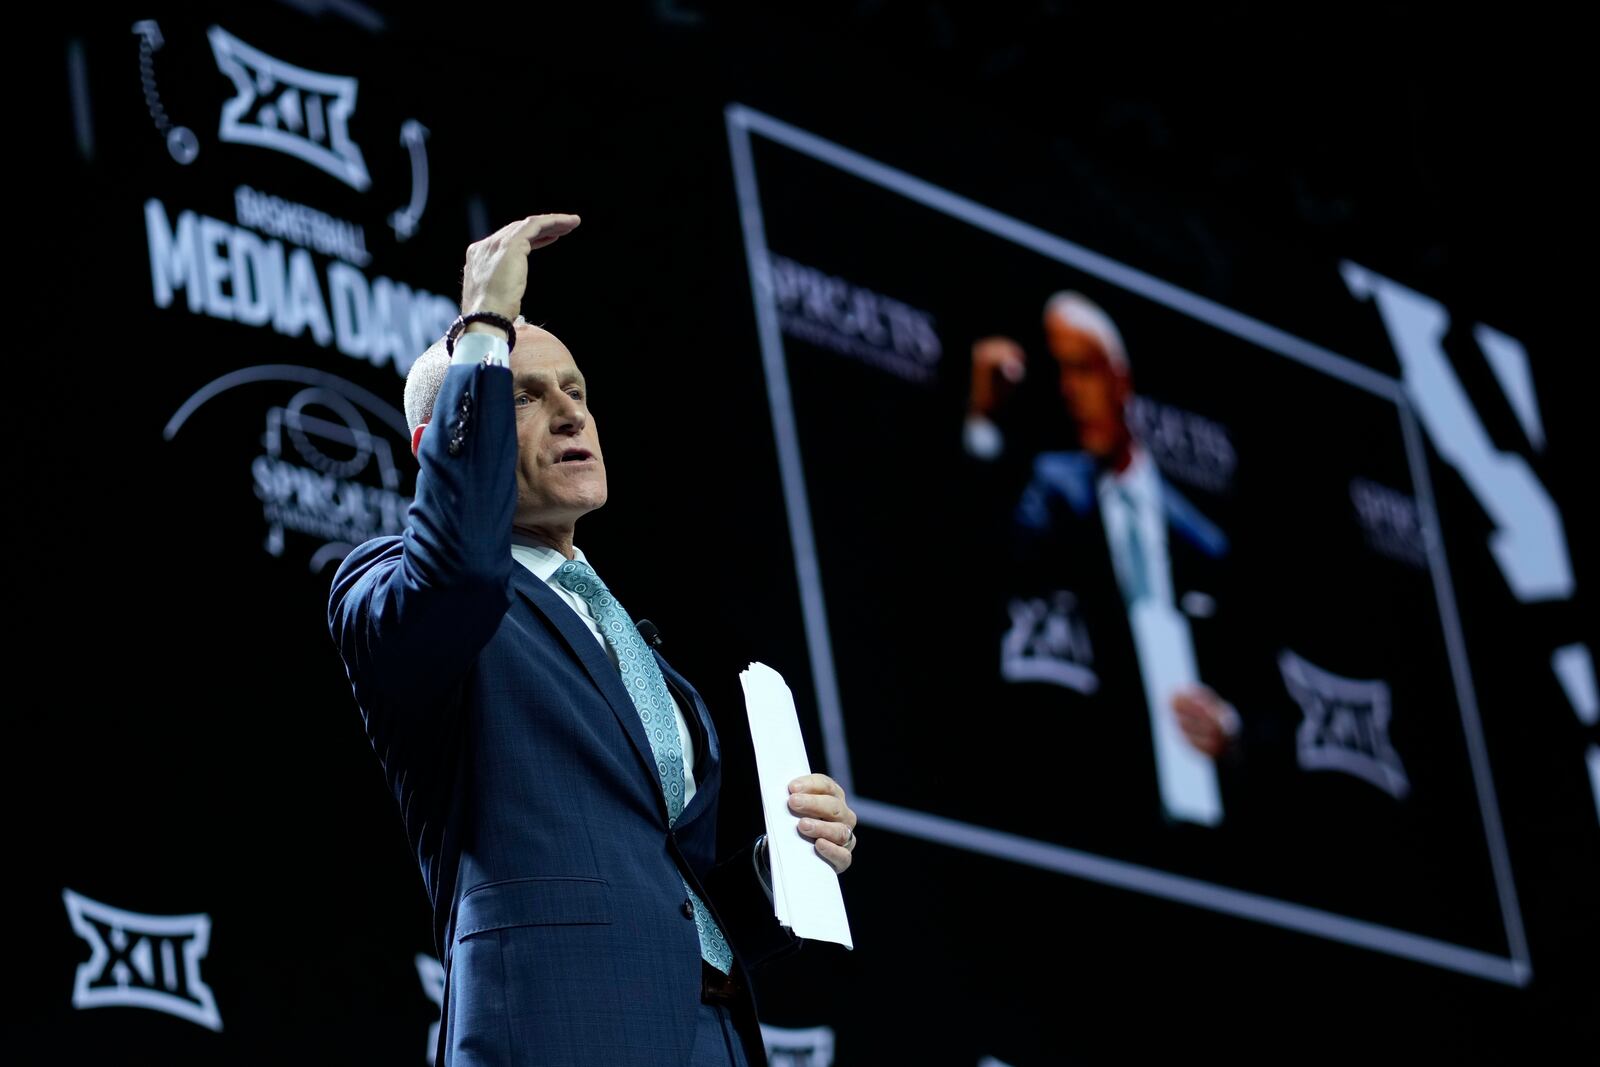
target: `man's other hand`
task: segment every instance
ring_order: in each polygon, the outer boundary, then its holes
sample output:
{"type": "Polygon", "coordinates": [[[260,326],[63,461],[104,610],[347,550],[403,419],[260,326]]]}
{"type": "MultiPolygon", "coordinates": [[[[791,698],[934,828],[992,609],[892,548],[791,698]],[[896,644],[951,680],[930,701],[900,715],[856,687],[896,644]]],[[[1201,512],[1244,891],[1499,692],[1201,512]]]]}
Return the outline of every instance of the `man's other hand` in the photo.
{"type": "Polygon", "coordinates": [[[851,865],[856,842],[854,831],[858,818],[848,806],[843,789],[827,775],[814,773],[797,778],[789,783],[788,809],[800,818],[798,829],[801,835],[814,841],[816,852],[840,874],[851,865]]]}
{"type": "Polygon", "coordinates": [[[1193,747],[1213,760],[1220,758],[1234,744],[1242,725],[1239,714],[1231,705],[1212,690],[1202,685],[1184,686],[1174,693],[1171,704],[1185,737],[1193,747]]]}

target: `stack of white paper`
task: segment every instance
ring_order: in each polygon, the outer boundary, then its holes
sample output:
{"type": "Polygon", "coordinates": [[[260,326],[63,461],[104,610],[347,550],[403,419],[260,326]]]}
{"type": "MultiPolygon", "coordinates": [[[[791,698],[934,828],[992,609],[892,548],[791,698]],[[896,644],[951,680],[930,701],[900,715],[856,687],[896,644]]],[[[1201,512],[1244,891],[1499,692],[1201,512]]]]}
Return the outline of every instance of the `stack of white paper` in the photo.
{"type": "Polygon", "coordinates": [[[756,760],[767,833],[775,913],[779,921],[801,938],[830,941],[854,948],[836,871],[815,851],[815,843],[798,832],[799,817],[788,809],[788,782],[811,772],[792,694],[780,674],[764,664],[752,663],[741,675],[756,760]]]}
{"type": "Polygon", "coordinates": [[[1215,827],[1223,820],[1223,808],[1217,771],[1213,762],[1185,739],[1171,705],[1172,696],[1181,688],[1194,685],[1198,679],[1192,638],[1187,619],[1170,605],[1148,597],[1136,601],[1129,616],[1148,706],[1154,743],[1160,798],[1168,817],[1215,827]]]}

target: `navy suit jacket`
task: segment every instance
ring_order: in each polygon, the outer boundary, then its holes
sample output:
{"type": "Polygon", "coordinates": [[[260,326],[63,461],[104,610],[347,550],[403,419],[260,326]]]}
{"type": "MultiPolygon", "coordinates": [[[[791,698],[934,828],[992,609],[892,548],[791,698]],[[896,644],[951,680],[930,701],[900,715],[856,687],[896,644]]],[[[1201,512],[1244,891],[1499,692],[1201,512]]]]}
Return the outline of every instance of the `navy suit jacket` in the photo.
{"type": "MultiPolygon", "coordinates": [[[[349,554],[333,581],[328,622],[422,871],[448,981],[440,1047],[447,1064],[664,1064],[685,1063],[693,1041],[700,986],[699,942],[683,881],[699,891],[727,933],[744,990],[750,969],[799,945],[776,923],[746,846],[719,864],[716,828],[722,762],[715,728],[700,695],[656,653],[666,681],[685,709],[696,748],[697,792],[671,828],[646,733],[612,662],[575,611],[511,557],[517,447],[509,370],[477,364],[450,368],[420,448],[415,498],[403,536],[372,539],[349,554]]],[[[753,1002],[747,992],[734,1014],[752,1063],[764,1062],[753,1002]]]]}

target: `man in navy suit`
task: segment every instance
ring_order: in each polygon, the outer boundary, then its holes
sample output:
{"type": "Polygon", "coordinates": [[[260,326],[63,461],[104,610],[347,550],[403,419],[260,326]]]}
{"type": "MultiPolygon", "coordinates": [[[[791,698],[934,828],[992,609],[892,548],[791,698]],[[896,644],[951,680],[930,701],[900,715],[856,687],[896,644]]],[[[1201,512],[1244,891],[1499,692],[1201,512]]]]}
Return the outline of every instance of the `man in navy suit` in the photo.
{"type": "MultiPolygon", "coordinates": [[[[333,580],[328,622],[424,876],[447,980],[439,1059],[450,1064],[736,1065],[765,1062],[749,984],[749,970],[799,945],[774,919],[761,840],[722,850],[715,839],[721,758],[716,732],[699,693],[643,641],[630,618],[573,543],[575,522],[607,500],[606,471],[584,378],[557,337],[519,321],[529,253],[574,230],[576,215],[541,215],[516,222],[468,248],[455,346],[436,345],[411,369],[406,405],[420,468],[405,534],[371,540],[350,553],[333,580]]],[[[837,783],[815,773],[790,782],[790,808],[821,858],[842,873],[851,863],[856,819],[837,783]]]]}
{"type": "MultiPolygon", "coordinates": [[[[1223,818],[1217,777],[1207,762],[1226,754],[1243,725],[1233,706],[1193,675],[1198,643],[1203,664],[1223,636],[1204,623],[1217,607],[1211,595],[1191,587],[1196,577],[1215,583],[1229,548],[1227,535],[1162,478],[1128,421],[1133,377],[1120,332],[1106,312],[1079,292],[1059,292],[1046,301],[1043,323],[1061,409],[1069,416],[1079,448],[1040,450],[1023,469],[1026,479],[1012,512],[1009,566],[1017,585],[1002,649],[1001,673],[1006,682],[1068,689],[1101,713],[1086,717],[1075,747],[1097,759],[1099,750],[1136,744],[1145,733],[1153,744],[1161,812],[1168,819],[1215,825],[1223,818]],[[1145,704],[1148,721],[1117,712],[1145,704]]],[[[964,446],[973,457],[988,463],[1013,450],[994,421],[1028,373],[1026,354],[1017,341],[996,335],[975,342],[964,446]]],[[[1101,789],[1093,775],[1075,775],[1085,789],[1101,789]]],[[[1038,697],[1054,705],[1054,693],[1038,697]]]]}

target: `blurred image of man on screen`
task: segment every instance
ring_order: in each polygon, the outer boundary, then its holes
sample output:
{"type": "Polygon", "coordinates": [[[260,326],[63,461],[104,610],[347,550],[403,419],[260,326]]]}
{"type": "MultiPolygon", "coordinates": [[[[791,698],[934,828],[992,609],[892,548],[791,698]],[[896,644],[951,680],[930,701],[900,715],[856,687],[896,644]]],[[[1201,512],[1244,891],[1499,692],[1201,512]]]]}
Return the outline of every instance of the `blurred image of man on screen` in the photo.
{"type": "MultiPolygon", "coordinates": [[[[799,946],[774,915],[764,837],[718,842],[722,750],[706,703],[657,651],[653,628],[637,624],[574,542],[576,521],[606,503],[609,485],[588,382],[562,341],[519,317],[530,255],[576,229],[573,214],[520,219],[467,249],[461,319],[410,368],[405,407],[420,468],[405,534],[372,539],[351,552],[334,577],[327,619],[429,893],[446,984],[439,1047],[440,1064],[742,1067],[765,1062],[749,972],[799,946]]],[[[819,857],[840,873],[851,865],[856,819],[837,783],[812,773],[789,782],[788,806],[819,857]]]]}
{"type": "MultiPolygon", "coordinates": [[[[1240,715],[1200,678],[1191,622],[1212,616],[1217,600],[1195,580],[1211,577],[1230,548],[1226,534],[1164,480],[1128,421],[1133,375],[1120,331],[1104,310],[1079,292],[1058,292],[1045,303],[1043,321],[1046,345],[1055,366],[1059,407],[1072,422],[1080,449],[1035,453],[1012,518],[1012,567],[1018,577],[1001,651],[1001,675],[1008,683],[1057,685],[1093,704],[1097,715],[1124,715],[1145,708],[1162,810],[1167,818],[1214,827],[1224,819],[1214,760],[1226,755],[1240,731],[1240,715]]],[[[973,344],[971,389],[963,441],[968,454],[987,465],[1011,458],[1001,423],[1009,402],[1029,376],[1026,351],[1011,337],[990,336],[973,344]]]]}

